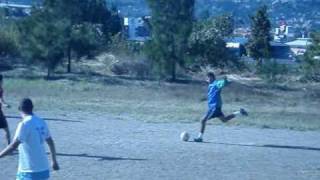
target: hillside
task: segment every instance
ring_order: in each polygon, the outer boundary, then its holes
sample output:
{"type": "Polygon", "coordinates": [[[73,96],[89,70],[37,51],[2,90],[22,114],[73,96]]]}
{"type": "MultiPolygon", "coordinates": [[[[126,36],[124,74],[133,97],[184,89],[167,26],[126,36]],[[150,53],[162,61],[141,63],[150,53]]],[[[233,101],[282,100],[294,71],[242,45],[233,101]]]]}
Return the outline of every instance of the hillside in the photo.
{"type": "MultiPolygon", "coordinates": [[[[320,1],[316,0],[255,0],[257,1],[249,0],[196,0],[196,16],[200,18],[207,15],[214,16],[221,14],[227,13],[231,13],[235,18],[238,26],[248,26],[250,21],[249,17],[257,8],[263,4],[267,4],[270,8],[270,14],[273,24],[277,24],[281,21],[285,20],[286,21],[293,26],[297,26],[309,29],[311,28],[316,29],[320,29],[320,13],[319,9],[320,5],[320,1]]],[[[117,6],[124,16],[141,16],[149,14],[149,10],[147,5],[146,0],[107,0],[108,4],[113,4],[117,6]]],[[[15,2],[27,4],[31,4],[32,0],[8,0],[11,2],[15,2]]]]}

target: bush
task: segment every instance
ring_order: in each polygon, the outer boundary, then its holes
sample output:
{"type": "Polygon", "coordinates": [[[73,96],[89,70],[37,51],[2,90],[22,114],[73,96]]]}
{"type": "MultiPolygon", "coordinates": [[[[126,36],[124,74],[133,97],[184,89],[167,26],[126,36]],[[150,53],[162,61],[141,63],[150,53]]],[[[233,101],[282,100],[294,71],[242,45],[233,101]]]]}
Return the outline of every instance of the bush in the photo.
{"type": "Polygon", "coordinates": [[[264,61],[262,65],[258,67],[258,73],[264,78],[271,82],[274,82],[279,80],[279,76],[282,75],[286,74],[288,73],[288,69],[286,65],[277,63],[278,62],[274,59],[264,61]]]}
{"type": "Polygon", "coordinates": [[[150,64],[145,61],[125,61],[123,62],[118,62],[112,65],[110,69],[114,74],[119,75],[127,75],[135,77],[140,79],[144,79],[148,77],[150,74],[151,67],[150,64]]]}
{"type": "Polygon", "coordinates": [[[125,75],[129,73],[129,66],[127,62],[118,62],[114,64],[113,64],[110,69],[114,74],[119,75],[125,75]]]}
{"type": "Polygon", "coordinates": [[[320,81],[320,37],[320,32],[315,32],[311,34],[312,40],[312,45],[309,46],[306,53],[304,55],[301,59],[302,59],[302,61],[301,68],[304,75],[307,80],[318,81],[320,81]]]}
{"type": "Polygon", "coordinates": [[[15,32],[11,32],[5,29],[0,29],[0,56],[15,55],[18,53],[18,45],[17,40],[18,38],[15,32]]]}
{"type": "Polygon", "coordinates": [[[111,42],[112,42],[109,47],[109,51],[110,51],[113,53],[120,55],[137,55],[141,54],[144,48],[144,43],[142,42],[129,41],[125,40],[122,34],[120,33],[119,33],[112,37],[111,42]]]}
{"type": "Polygon", "coordinates": [[[305,79],[308,80],[320,82],[320,60],[319,60],[315,58],[306,58],[302,61],[301,68],[301,69],[305,79]]]}
{"type": "Polygon", "coordinates": [[[13,69],[12,63],[13,65],[12,60],[11,58],[1,58],[0,56],[0,71],[4,71],[11,70],[13,69]]]}

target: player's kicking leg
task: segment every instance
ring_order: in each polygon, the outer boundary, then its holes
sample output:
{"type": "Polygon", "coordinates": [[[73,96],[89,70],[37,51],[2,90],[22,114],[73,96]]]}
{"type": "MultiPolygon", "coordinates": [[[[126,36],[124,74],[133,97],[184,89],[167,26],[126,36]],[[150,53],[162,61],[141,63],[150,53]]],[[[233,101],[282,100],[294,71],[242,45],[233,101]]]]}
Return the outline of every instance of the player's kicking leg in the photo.
{"type": "Polygon", "coordinates": [[[238,115],[239,115],[239,114],[244,116],[248,116],[248,113],[245,109],[241,108],[240,110],[233,113],[227,116],[226,116],[222,113],[221,112],[221,116],[218,117],[221,121],[225,123],[233,119],[238,115]]]}
{"type": "Polygon", "coordinates": [[[221,121],[225,123],[233,119],[238,115],[240,114],[241,115],[248,116],[248,112],[245,110],[241,108],[240,110],[233,113],[227,116],[226,116],[222,113],[221,108],[218,108],[213,111],[209,111],[205,117],[201,120],[201,125],[200,132],[197,138],[194,139],[195,142],[203,142],[203,135],[205,130],[206,124],[207,121],[212,118],[218,117],[221,121]]]}

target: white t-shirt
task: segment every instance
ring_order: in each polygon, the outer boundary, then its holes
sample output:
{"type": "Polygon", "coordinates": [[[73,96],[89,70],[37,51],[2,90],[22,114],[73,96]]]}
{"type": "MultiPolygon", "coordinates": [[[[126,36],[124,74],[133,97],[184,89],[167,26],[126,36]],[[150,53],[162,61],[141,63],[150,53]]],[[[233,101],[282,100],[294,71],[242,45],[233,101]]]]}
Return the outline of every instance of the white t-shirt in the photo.
{"type": "Polygon", "coordinates": [[[50,137],[50,133],[47,125],[45,121],[41,119],[36,116],[32,115],[33,116],[28,116],[23,119],[18,125],[15,136],[15,139],[19,140],[21,143],[19,146],[19,163],[18,172],[39,172],[49,170],[49,165],[47,156],[44,144],[46,140],[50,137]]]}

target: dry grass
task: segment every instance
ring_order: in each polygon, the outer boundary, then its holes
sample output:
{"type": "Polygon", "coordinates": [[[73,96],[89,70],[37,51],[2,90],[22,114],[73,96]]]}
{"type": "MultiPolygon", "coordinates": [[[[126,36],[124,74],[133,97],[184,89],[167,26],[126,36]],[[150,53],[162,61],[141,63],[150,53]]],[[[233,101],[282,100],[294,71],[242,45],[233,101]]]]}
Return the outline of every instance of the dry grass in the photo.
{"type": "MultiPolygon", "coordinates": [[[[154,81],[139,81],[126,79],[113,76],[109,70],[110,65],[120,59],[110,54],[103,54],[94,60],[77,63],[73,68],[79,72],[75,74],[58,74],[58,80],[52,81],[41,80],[45,73],[35,67],[31,70],[22,67],[6,72],[5,87],[7,100],[16,107],[19,100],[24,97],[31,97],[35,102],[38,111],[50,111],[59,116],[78,114],[90,114],[125,120],[139,120],[147,122],[157,122],[161,123],[174,122],[180,122],[187,123],[199,121],[206,111],[206,102],[200,100],[206,97],[207,88],[205,84],[194,83],[186,84],[179,84],[161,83],[154,81]]],[[[235,82],[223,90],[224,107],[223,109],[226,114],[243,107],[250,111],[250,116],[228,123],[228,125],[253,126],[264,128],[284,128],[302,130],[320,130],[320,84],[302,84],[295,81],[288,81],[281,84],[269,84],[254,76],[242,76],[230,73],[228,77],[235,82]]],[[[7,111],[10,115],[17,113],[15,108],[7,111]]],[[[200,74],[195,74],[192,78],[199,80],[200,74]]],[[[216,119],[212,124],[221,124],[216,119]]],[[[60,68],[60,73],[65,70],[60,68]]]]}
{"type": "MultiPolygon", "coordinates": [[[[186,123],[198,121],[206,110],[206,102],[199,100],[206,96],[206,84],[172,84],[147,81],[141,81],[127,80],[108,77],[85,77],[87,78],[69,79],[65,79],[53,81],[47,81],[35,78],[35,79],[6,78],[5,87],[7,100],[16,107],[18,100],[24,97],[31,97],[35,102],[38,112],[49,111],[56,113],[58,117],[68,114],[83,114],[90,113],[98,116],[102,115],[123,120],[139,120],[149,122],[157,122],[161,123],[174,122],[181,122],[186,123]]],[[[227,125],[254,126],[265,128],[284,128],[302,130],[320,130],[320,113],[318,110],[320,106],[319,96],[320,84],[306,85],[294,84],[283,86],[270,86],[259,80],[243,79],[235,82],[224,90],[223,95],[225,113],[229,113],[242,107],[246,108],[250,113],[250,117],[237,120],[227,125]]],[[[17,113],[15,109],[10,109],[7,113],[17,113]]],[[[221,124],[217,121],[213,121],[214,124],[221,124]]],[[[7,75],[12,76],[9,72],[7,75]]]]}

